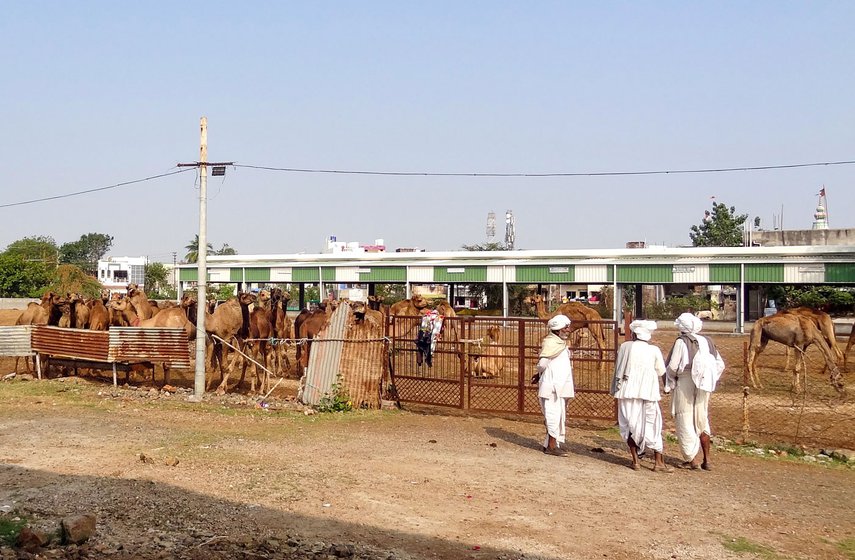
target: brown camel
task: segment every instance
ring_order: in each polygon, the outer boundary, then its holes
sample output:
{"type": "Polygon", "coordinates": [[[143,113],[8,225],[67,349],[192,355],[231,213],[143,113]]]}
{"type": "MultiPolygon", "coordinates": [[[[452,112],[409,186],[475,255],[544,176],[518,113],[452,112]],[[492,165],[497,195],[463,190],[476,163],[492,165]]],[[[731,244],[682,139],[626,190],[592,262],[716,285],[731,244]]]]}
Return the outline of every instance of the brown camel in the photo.
{"type": "Polygon", "coordinates": [[[496,326],[490,326],[487,330],[487,334],[476,349],[477,355],[472,372],[474,377],[481,377],[486,378],[499,376],[504,368],[505,357],[503,349],[499,346],[500,340],[500,327],[496,326]]]}
{"type": "Polygon", "coordinates": [[[315,309],[310,311],[303,309],[294,321],[294,337],[297,339],[296,358],[301,370],[307,367],[313,338],[321,331],[328,321],[337,304],[333,302],[325,302],[315,309]],[[306,347],[304,352],[302,348],[303,343],[306,347]]]}
{"type": "Polygon", "coordinates": [[[127,287],[127,295],[133,303],[139,315],[140,321],[143,321],[151,318],[155,314],[147,297],[143,290],[139,289],[138,285],[134,283],[130,283],[127,287]]]}
{"type": "Polygon", "coordinates": [[[285,342],[291,344],[290,339],[294,338],[292,330],[293,327],[291,319],[287,316],[287,307],[291,297],[289,293],[277,287],[271,290],[270,311],[270,319],[273,332],[273,337],[277,339],[273,349],[273,367],[276,372],[291,371],[291,364],[286,351],[285,342]]]}
{"type": "Polygon", "coordinates": [[[412,335],[419,328],[419,320],[413,321],[400,318],[403,317],[421,317],[424,309],[428,308],[428,302],[422,295],[416,294],[410,298],[396,302],[390,306],[389,315],[394,321],[393,325],[405,331],[396,334],[401,337],[407,337],[412,335]]]}
{"type": "Polygon", "coordinates": [[[605,337],[602,326],[599,322],[602,318],[596,310],[578,302],[571,302],[563,304],[551,313],[547,312],[544,299],[539,293],[524,297],[524,303],[535,307],[537,315],[540,319],[548,320],[557,315],[562,314],[571,319],[570,334],[582,329],[587,329],[593,338],[599,349],[600,358],[602,362],[603,352],[606,348],[605,337]]]}
{"type": "Polygon", "coordinates": [[[87,305],[89,309],[89,329],[92,330],[107,331],[110,325],[110,316],[109,311],[100,298],[88,301],[87,305]]]}
{"type": "Polygon", "coordinates": [[[853,324],[852,330],[851,330],[845,351],[844,352],[844,369],[847,369],[847,362],[848,354],[850,349],[855,343],[855,324],[853,324]]]}
{"type": "Polygon", "coordinates": [[[383,299],[381,296],[373,295],[369,295],[367,298],[367,304],[369,308],[373,310],[382,312],[386,316],[390,315],[390,305],[383,303],[383,299]]]}
{"type": "MultiPolygon", "coordinates": [[[[236,341],[235,346],[240,349],[243,347],[243,341],[249,336],[249,319],[250,315],[249,306],[257,301],[256,295],[249,293],[240,293],[225,302],[217,306],[212,314],[206,314],[205,327],[207,334],[215,336],[229,343],[236,341]]],[[[231,370],[231,365],[227,368],[224,361],[228,353],[221,341],[214,337],[212,357],[220,369],[221,381],[216,391],[219,395],[226,392],[228,388],[228,377],[231,370]]]]}
{"type": "MultiPolygon", "coordinates": [[[[43,296],[40,303],[31,302],[17,319],[15,325],[50,325],[57,326],[61,317],[61,312],[58,306],[60,300],[59,296],[52,292],[46,292],[43,296]]],[[[24,362],[27,373],[32,371],[30,367],[30,360],[25,358],[24,362]]],[[[16,357],[15,366],[15,372],[18,372],[18,365],[20,357],[16,357]]],[[[33,368],[35,368],[35,357],[32,357],[33,368]]]]}
{"type": "MultiPolygon", "coordinates": [[[[833,322],[830,315],[820,310],[807,307],[795,307],[780,312],[783,313],[791,313],[801,315],[813,321],[815,325],[825,339],[830,349],[835,353],[837,365],[845,365],[844,355],[837,343],[833,322]]],[[[785,367],[785,371],[789,369],[790,360],[793,350],[787,346],[787,355],[785,367]]]]}
{"type": "Polygon", "coordinates": [[[825,364],[830,373],[831,383],[841,394],[844,390],[841,373],[835,362],[835,356],[822,334],[811,319],[796,313],[777,313],[777,314],[759,319],[755,322],[750,337],[748,361],[748,369],[751,382],[754,387],[763,387],[756,370],[756,361],[759,354],[763,351],[770,340],[783,344],[800,352],[802,359],[798,362],[794,371],[792,387],[796,392],[800,392],[799,362],[804,369],[804,353],[811,344],[815,344],[820,350],[825,360],[825,364]]]}
{"type": "Polygon", "coordinates": [[[385,315],[379,310],[372,309],[366,303],[358,301],[351,301],[350,305],[353,312],[354,324],[367,329],[367,333],[374,337],[382,337],[384,333],[385,315]]]}
{"type": "MultiPolygon", "coordinates": [[[[250,392],[255,394],[256,380],[259,384],[259,391],[264,392],[269,384],[269,374],[267,370],[267,358],[269,351],[269,340],[273,335],[273,328],[270,310],[270,293],[265,290],[258,294],[258,303],[250,313],[248,339],[244,347],[244,352],[254,360],[255,376],[251,378],[251,385],[250,392]],[[258,363],[262,364],[263,374],[260,370],[258,363]]],[[[237,384],[238,388],[245,378],[249,361],[244,356],[241,377],[237,384]]]]}

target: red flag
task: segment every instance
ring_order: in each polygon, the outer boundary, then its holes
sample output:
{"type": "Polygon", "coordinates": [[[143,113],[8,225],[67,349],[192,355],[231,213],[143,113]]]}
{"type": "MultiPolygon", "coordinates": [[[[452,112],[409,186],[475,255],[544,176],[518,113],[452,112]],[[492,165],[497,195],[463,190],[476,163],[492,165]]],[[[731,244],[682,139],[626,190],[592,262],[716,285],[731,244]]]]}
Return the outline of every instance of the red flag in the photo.
{"type": "Polygon", "coordinates": [[[826,195],[824,186],[819,193],[820,198],[821,197],[825,197],[826,195]]]}

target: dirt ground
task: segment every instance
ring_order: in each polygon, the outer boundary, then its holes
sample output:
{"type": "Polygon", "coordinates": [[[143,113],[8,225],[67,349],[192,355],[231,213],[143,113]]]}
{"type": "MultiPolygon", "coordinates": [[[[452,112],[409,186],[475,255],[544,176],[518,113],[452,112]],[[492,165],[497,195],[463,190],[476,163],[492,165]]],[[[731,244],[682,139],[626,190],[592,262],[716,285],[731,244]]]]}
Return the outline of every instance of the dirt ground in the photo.
{"type": "MultiPolygon", "coordinates": [[[[170,395],[146,388],[113,389],[104,377],[0,382],[0,516],[24,516],[35,526],[53,527],[62,516],[91,512],[99,519],[95,535],[87,545],[47,548],[40,557],[53,558],[491,558],[563,559],[572,558],[711,559],[855,558],[855,469],[838,464],[817,465],[780,457],[740,455],[729,447],[716,449],[712,471],[653,472],[649,460],[639,472],[628,469],[628,454],[614,429],[572,425],[567,457],[545,456],[540,450],[544,430],[536,418],[518,419],[463,415],[445,410],[368,411],[308,415],[286,396],[296,385],[290,381],[267,409],[243,397],[209,397],[202,403],[187,403],[185,391],[170,395]]],[[[0,544],[0,559],[31,557],[0,544]]],[[[12,370],[14,360],[0,358],[0,375],[12,370]]]]}

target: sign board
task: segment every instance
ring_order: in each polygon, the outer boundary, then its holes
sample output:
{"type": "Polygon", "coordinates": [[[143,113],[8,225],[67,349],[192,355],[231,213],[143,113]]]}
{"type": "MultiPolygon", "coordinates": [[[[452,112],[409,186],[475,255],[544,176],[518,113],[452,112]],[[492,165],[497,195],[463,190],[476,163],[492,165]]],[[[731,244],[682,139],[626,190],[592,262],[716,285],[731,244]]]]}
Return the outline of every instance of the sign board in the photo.
{"type": "Polygon", "coordinates": [[[822,274],[825,272],[825,268],[823,264],[818,264],[814,265],[798,265],[798,272],[801,274],[809,274],[811,273],[822,274]]]}
{"type": "Polygon", "coordinates": [[[565,274],[569,272],[569,267],[564,266],[566,267],[549,267],[549,269],[548,270],[550,274],[565,274]]]}
{"type": "Polygon", "coordinates": [[[672,268],[672,273],[678,274],[690,274],[695,272],[696,267],[689,265],[674,265],[672,268]]]}
{"type": "Polygon", "coordinates": [[[356,271],[357,274],[370,274],[371,272],[371,268],[358,268],[356,271]]]}
{"type": "Polygon", "coordinates": [[[447,273],[451,274],[460,273],[465,273],[465,268],[447,268],[447,273]]]}

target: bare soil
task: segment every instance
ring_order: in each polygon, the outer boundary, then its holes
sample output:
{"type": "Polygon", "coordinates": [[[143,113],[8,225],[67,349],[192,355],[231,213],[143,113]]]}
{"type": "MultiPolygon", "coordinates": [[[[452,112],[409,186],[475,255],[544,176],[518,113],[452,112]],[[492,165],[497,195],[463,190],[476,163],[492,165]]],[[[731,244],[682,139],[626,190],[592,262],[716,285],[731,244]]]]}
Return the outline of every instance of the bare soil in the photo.
{"type": "MultiPolygon", "coordinates": [[[[628,455],[614,428],[573,425],[566,457],[545,456],[540,449],[544,430],[535,418],[514,419],[464,415],[444,410],[370,411],[308,415],[289,397],[296,384],[291,380],[266,408],[243,396],[209,397],[202,403],[187,403],[188,390],[170,394],[147,388],[114,388],[103,378],[60,378],[41,381],[0,381],[0,519],[23,515],[34,526],[54,527],[62,516],[94,512],[99,524],[91,541],[81,546],[49,545],[39,557],[53,558],[507,558],[625,558],[656,559],[807,558],[852,559],[855,542],[855,470],[841,464],[808,464],[790,457],[740,455],[728,446],[715,449],[712,471],[653,472],[647,460],[640,471],[630,471],[628,455]]],[[[0,543],[1,559],[36,557],[0,543]]],[[[12,371],[14,359],[0,359],[0,375],[12,371]]]]}

